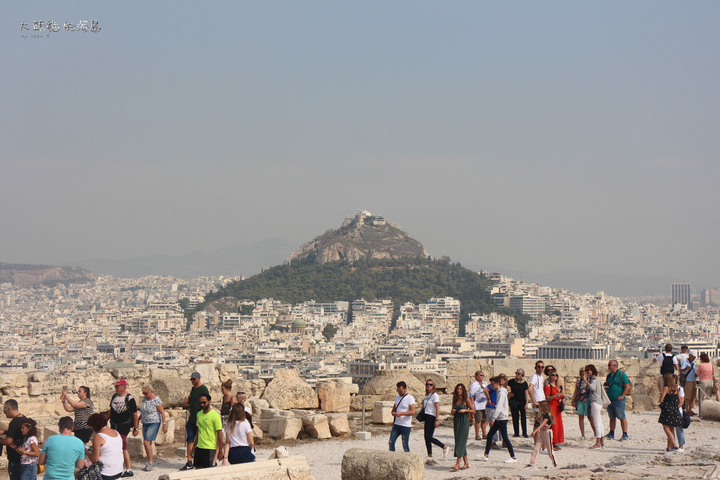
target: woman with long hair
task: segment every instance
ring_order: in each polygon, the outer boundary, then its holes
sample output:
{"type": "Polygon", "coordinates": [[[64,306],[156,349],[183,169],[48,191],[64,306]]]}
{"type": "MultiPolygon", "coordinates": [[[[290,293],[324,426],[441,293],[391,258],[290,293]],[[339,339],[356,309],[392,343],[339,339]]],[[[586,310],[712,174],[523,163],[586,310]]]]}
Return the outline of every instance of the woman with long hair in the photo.
{"type": "Polygon", "coordinates": [[[232,406],[236,404],[237,400],[235,396],[232,393],[232,387],[233,383],[231,379],[226,379],[228,380],[222,382],[221,385],[222,401],[220,413],[223,422],[226,422],[230,413],[232,406]]]}
{"type": "Polygon", "coordinates": [[[539,404],[539,409],[535,417],[534,428],[532,434],[535,440],[533,453],[532,453],[529,465],[533,467],[543,447],[547,452],[553,466],[558,466],[553,451],[551,437],[551,428],[553,421],[553,415],[550,407],[547,401],[541,401],[539,404]]]}
{"type": "Polygon", "coordinates": [[[596,441],[594,445],[590,447],[591,449],[604,448],[604,432],[601,413],[603,405],[602,394],[604,388],[598,377],[598,373],[596,368],[593,364],[589,364],[585,368],[583,372],[582,380],[586,381],[588,385],[590,406],[592,419],[596,441]]]}
{"type": "Polygon", "coordinates": [[[553,449],[559,450],[561,444],[564,444],[564,428],[562,418],[562,412],[560,409],[562,402],[565,396],[559,384],[559,373],[554,369],[550,371],[544,387],[544,393],[548,402],[554,418],[552,425],[552,433],[553,449]]]}
{"type": "Polygon", "coordinates": [[[575,391],[571,402],[578,415],[579,425],[582,440],[585,440],[585,428],[584,419],[586,415],[594,434],[595,426],[592,419],[589,403],[589,392],[587,380],[584,377],[584,368],[581,368],[579,372],[579,376],[575,386],[575,391]]]}
{"type": "Polygon", "coordinates": [[[37,437],[37,423],[32,419],[27,419],[22,422],[20,427],[23,437],[21,446],[9,446],[6,448],[14,448],[16,452],[21,455],[20,468],[20,480],[36,480],[37,476],[37,461],[40,454],[37,437]]]}
{"type": "Polygon", "coordinates": [[[243,405],[239,403],[235,403],[230,410],[229,416],[225,425],[225,431],[226,439],[224,447],[224,456],[223,465],[254,462],[256,456],[251,452],[254,445],[254,441],[251,427],[246,418],[246,414],[243,405]]]}
{"type": "Polygon", "coordinates": [[[80,386],[78,389],[78,401],[74,400],[69,397],[66,388],[62,389],[61,400],[64,408],[67,412],[74,413],[74,435],[86,444],[89,441],[92,434],[92,430],[87,423],[88,418],[93,414],[94,405],[90,397],[90,389],[86,386],[80,386]]]}
{"type": "Polygon", "coordinates": [[[470,425],[470,418],[475,415],[474,401],[470,399],[466,388],[464,384],[460,383],[455,388],[453,392],[453,405],[452,409],[453,417],[453,426],[455,443],[454,452],[456,459],[456,464],[450,469],[454,471],[469,469],[469,464],[467,454],[467,443],[470,425]],[[464,463],[461,467],[461,457],[464,463]]]}
{"type": "Polygon", "coordinates": [[[445,458],[450,448],[434,437],[434,433],[439,424],[439,397],[435,389],[435,385],[432,379],[428,378],[425,383],[426,389],[426,394],[424,399],[422,408],[425,416],[424,421],[424,436],[428,458],[427,463],[431,465],[437,464],[432,457],[432,445],[434,444],[440,447],[443,453],[443,458],[445,458]]]}
{"type": "Polygon", "coordinates": [[[663,375],[664,386],[659,400],[659,404],[661,411],[658,421],[663,425],[663,430],[667,438],[666,452],[674,452],[679,449],[675,441],[675,427],[681,425],[681,417],[679,411],[679,393],[673,373],[667,373],[663,375]]]}

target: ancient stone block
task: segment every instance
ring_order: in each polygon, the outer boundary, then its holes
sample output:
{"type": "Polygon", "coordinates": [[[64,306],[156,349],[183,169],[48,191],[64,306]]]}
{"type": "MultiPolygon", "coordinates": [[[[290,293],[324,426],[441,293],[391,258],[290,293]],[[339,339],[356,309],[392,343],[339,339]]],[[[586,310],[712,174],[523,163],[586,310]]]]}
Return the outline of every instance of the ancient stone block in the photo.
{"type": "Polygon", "coordinates": [[[424,478],[424,469],[423,458],[417,453],[394,452],[354,448],[346,451],[343,456],[341,468],[341,480],[373,480],[382,479],[405,480],[420,480],[424,478]]]}
{"type": "Polygon", "coordinates": [[[350,428],[347,414],[341,413],[334,414],[328,414],[326,415],[328,419],[330,431],[332,436],[341,436],[349,434],[351,432],[350,428]]]}
{"type": "Polygon", "coordinates": [[[317,414],[302,418],[303,431],[312,438],[327,439],[332,437],[329,426],[328,418],[322,414],[317,414]]]}
{"type": "Polygon", "coordinates": [[[309,408],[313,409],[318,407],[319,403],[316,392],[299,375],[298,370],[290,369],[276,371],[273,379],[267,386],[262,398],[268,402],[272,408],[288,409],[293,408],[309,408]]]}
{"type": "Polygon", "coordinates": [[[394,405],[394,402],[389,402],[384,401],[380,402],[375,402],[373,410],[371,420],[372,423],[383,424],[391,424],[394,422],[394,418],[392,415],[392,409],[394,405]]]}
{"type": "Polygon", "coordinates": [[[349,412],[350,408],[350,393],[346,383],[338,380],[318,382],[316,386],[317,393],[320,403],[320,408],[325,411],[349,412]]]}

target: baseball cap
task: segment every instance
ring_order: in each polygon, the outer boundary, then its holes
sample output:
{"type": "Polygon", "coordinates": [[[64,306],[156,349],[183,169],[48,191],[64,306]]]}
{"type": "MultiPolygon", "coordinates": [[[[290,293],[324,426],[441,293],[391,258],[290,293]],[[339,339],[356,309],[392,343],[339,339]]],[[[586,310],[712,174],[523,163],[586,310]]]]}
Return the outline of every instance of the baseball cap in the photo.
{"type": "Polygon", "coordinates": [[[198,372],[196,371],[192,373],[191,376],[192,379],[199,379],[201,378],[201,374],[198,372]]]}
{"type": "Polygon", "coordinates": [[[125,385],[126,387],[128,384],[128,382],[124,379],[119,379],[119,380],[113,383],[113,386],[125,385]]]}

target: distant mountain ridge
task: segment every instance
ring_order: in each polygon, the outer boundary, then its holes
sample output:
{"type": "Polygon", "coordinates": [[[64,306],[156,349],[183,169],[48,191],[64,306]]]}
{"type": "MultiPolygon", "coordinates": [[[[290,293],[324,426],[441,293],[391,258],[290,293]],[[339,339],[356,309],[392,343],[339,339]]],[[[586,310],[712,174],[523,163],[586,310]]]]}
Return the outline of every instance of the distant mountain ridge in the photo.
{"type": "Polygon", "coordinates": [[[291,255],[287,262],[310,260],[314,263],[321,264],[336,261],[347,261],[351,263],[362,259],[373,260],[396,260],[406,258],[428,257],[428,253],[420,242],[412,238],[397,225],[367,211],[359,210],[354,218],[346,218],[341,228],[328,230],[323,234],[305,243],[291,255]]]}
{"type": "Polygon", "coordinates": [[[4,263],[0,262],[0,283],[10,282],[14,285],[31,287],[40,285],[49,286],[53,286],[62,283],[66,284],[82,283],[86,283],[94,281],[96,277],[90,272],[79,267],[40,265],[16,264],[4,263]]]}
{"type": "Polygon", "coordinates": [[[234,276],[249,276],[259,272],[264,268],[281,263],[290,253],[296,245],[284,239],[274,238],[248,244],[232,246],[208,252],[193,252],[182,255],[157,255],[138,257],[120,260],[106,259],[88,259],[71,262],[99,274],[107,274],[112,276],[133,278],[149,275],[167,275],[185,279],[200,276],[215,276],[219,275],[234,276]]]}

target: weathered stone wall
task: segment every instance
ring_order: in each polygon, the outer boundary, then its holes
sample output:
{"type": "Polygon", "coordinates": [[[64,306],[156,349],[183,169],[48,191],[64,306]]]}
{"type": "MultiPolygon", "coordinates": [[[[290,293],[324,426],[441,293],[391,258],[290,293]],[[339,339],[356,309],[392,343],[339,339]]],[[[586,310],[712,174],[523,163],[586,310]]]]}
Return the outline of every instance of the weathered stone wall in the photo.
{"type": "MultiPolygon", "coordinates": [[[[365,386],[355,399],[349,391],[331,384],[318,389],[321,395],[311,394],[312,390],[294,371],[279,372],[278,378],[266,386],[263,380],[241,380],[234,366],[208,364],[199,364],[175,369],[139,368],[99,369],[56,373],[39,372],[7,373],[0,376],[0,403],[12,397],[18,401],[22,412],[33,417],[58,417],[66,414],[59,399],[63,386],[74,395],[80,385],[88,386],[97,410],[107,410],[110,398],[114,392],[113,382],[124,377],[129,383],[129,390],[138,400],[143,385],[151,384],[168,409],[179,407],[191,388],[189,378],[192,371],[199,370],[215,402],[220,402],[220,383],[228,378],[233,380],[233,391],[246,391],[251,398],[266,398],[272,406],[283,408],[317,408],[321,403],[335,410],[353,401],[352,410],[358,410],[362,404],[361,399],[365,396],[368,410],[372,409],[375,402],[393,400],[396,394],[395,383],[401,379],[407,382],[410,392],[417,398],[422,398],[424,391],[423,374],[414,374],[406,370],[380,371],[365,386]],[[283,405],[282,399],[292,399],[296,404],[301,399],[306,399],[300,404],[283,405]]],[[[471,384],[476,370],[483,370],[487,378],[502,372],[512,378],[517,368],[524,368],[528,380],[533,371],[535,359],[508,359],[491,360],[462,359],[448,362],[446,378],[447,392],[451,392],[458,383],[471,384]]],[[[636,360],[620,360],[620,368],[629,376],[632,386],[627,407],[647,411],[655,407],[659,398],[657,383],[658,365],[650,359],[636,360]]],[[[607,374],[607,360],[560,360],[544,359],[545,365],[554,364],[564,381],[567,394],[572,396],[579,369],[589,363],[594,363],[603,379],[607,374]]],[[[720,383],[720,370],[717,359],[713,359],[716,381],[720,383]]],[[[432,375],[438,385],[442,384],[440,376],[432,375]]]]}

